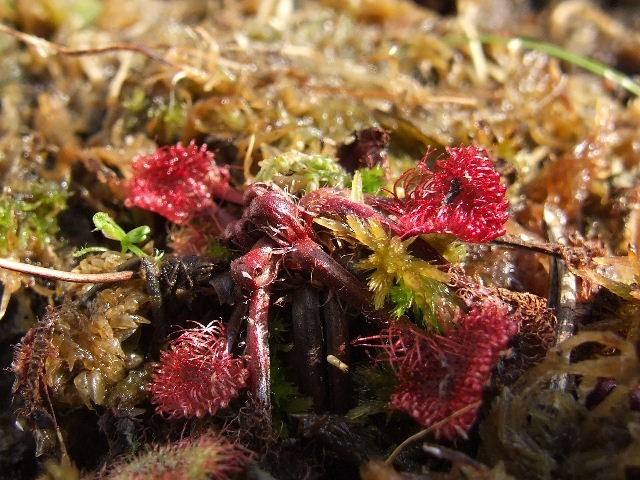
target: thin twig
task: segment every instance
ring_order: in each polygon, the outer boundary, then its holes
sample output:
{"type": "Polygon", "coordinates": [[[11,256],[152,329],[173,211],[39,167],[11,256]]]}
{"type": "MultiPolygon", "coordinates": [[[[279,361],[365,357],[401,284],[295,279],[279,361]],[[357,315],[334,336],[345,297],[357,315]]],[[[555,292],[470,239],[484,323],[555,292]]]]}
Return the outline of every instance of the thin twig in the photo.
{"type": "Polygon", "coordinates": [[[420,431],[406,439],[397,447],[394,450],[385,461],[385,464],[389,465],[393,463],[396,458],[406,446],[425,437],[432,432],[456,418],[481,405],[482,401],[478,401],[473,403],[472,403],[457,411],[440,421],[435,423],[429,427],[420,431]]]}
{"type": "Polygon", "coordinates": [[[49,41],[43,38],[16,30],[4,24],[0,23],[0,32],[7,33],[25,44],[32,45],[45,54],[60,54],[70,56],[75,56],[96,55],[124,51],[130,51],[139,53],[169,66],[179,66],[164,57],[159,53],[147,47],[133,44],[119,43],[95,47],[75,48],[66,47],[49,41]]]}
{"type": "Polygon", "coordinates": [[[511,248],[519,248],[559,258],[563,258],[564,250],[564,246],[560,244],[536,240],[524,240],[515,235],[504,235],[504,236],[491,242],[491,243],[511,248]]]}
{"type": "Polygon", "coordinates": [[[137,273],[133,271],[127,271],[100,273],[91,274],[70,272],[53,269],[37,266],[2,258],[0,258],[0,267],[9,270],[30,275],[57,280],[78,283],[111,283],[129,280],[133,278],[137,273]]]}
{"type": "Polygon", "coordinates": [[[132,52],[141,54],[155,61],[157,61],[167,66],[181,70],[194,76],[194,77],[207,78],[207,73],[195,67],[174,62],[159,52],[150,48],[145,46],[127,43],[118,43],[92,47],[74,48],[67,47],[47,40],[40,37],[25,33],[0,23],[0,32],[10,35],[22,42],[35,48],[43,55],[48,55],[55,54],[69,56],[79,56],[98,55],[119,52],[132,52]]]}

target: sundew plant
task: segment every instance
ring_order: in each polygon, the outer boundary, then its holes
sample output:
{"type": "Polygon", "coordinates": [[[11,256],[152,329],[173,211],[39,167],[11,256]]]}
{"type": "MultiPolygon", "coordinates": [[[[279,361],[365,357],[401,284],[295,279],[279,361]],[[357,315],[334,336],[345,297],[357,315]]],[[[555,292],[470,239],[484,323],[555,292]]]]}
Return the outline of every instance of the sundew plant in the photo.
{"type": "Polygon", "coordinates": [[[0,396],[7,407],[0,412],[0,471],[13,478],[361,478],[365,480],[422,476],[475,479],[631,478],[640,467],[638,329],[640,217],[638,162],[637,14],[628,2],[615,2],[605,11],[592,2],[346,2],[274,1],[200,2],[34,0],[0,4],[1,91],[0,126],[0,279],[2,290],[0,334],[5,360],[0,396]]]}

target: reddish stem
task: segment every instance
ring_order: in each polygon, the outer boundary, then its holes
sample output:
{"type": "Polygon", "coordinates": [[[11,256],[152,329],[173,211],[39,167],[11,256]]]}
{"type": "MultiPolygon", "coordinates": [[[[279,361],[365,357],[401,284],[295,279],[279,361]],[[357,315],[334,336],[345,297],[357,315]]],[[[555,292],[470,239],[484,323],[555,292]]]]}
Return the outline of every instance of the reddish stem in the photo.
{"type": "Polygon", "coordinates": [[[218,183],[210,187],[211,194],[215,198],[239,205],[241,205],[244,203],[243,198],[243,193],[235,189],[228,184],[224,183],[218,183]]]}
{"type": "Polygon", "coordinates": [[[214,203],[203,212],[212,219],[215,225],[219,231],[223,232],[228,225],[236,223],[238,220],[238,218],[232,214],[226,209],[222,207],[216,203],[214,203]]]}
{"type": "MultiPolygon", "coordinates": [[[[334,290],[344,300],[365,313],[368,317],[385,322],[389,320],[389,314],[375,309],[370,291],[361,281],[327,253],[310,237],[311,231],[308,227],[309,222],[302,218],[300,209],[286,193],[262,184],[253,184],[245,193],[245,201],[248,205],[243,216],[258,230],[261,230],[286,251],[283,257],[284,263],[288,268],[305,272],[310,275],[312,280],[317,280],[327,288],[334,290]]],[[[330,194],[334,189],[321,189],[326,195],[320,195],[312,192],[305,197],[313,196],[305,205],[314,206],[321,209],[327,207],[338,211],[342,216],[354,209],[362,212],[369,212],[373,209],[366,205],[348,201],[344,197],[330,194]]]]}
{"type": "Polygon", "coordinates": [[[249,309],[247,317],[247,353],[249,357],[248,367],[250,374],[251,389],[260,405],[268,411],[270,407],[270,356],[268,338],[268,320],[270,296],[269,289],[265,287],[256,289],[249,297],[249,309]]]}
{"type": "MultiPolygon", "coordinates": [[[[389,218],[381,214],[371,206],[366,204],[351,200],[348,195],[349,190],[344,190],[333,188],[322,188],[310,192],[301,199],[300,206],[309,216],[313,217],[320,215],[336,216],[342,219],[349,215],[355,216],[361,219],[375,218],[384,225],[389,226],[391,222],[389,218]]],[[[310,224],[311,218],[307,218],[310,224]]]]}
{"type": "MultiPolygon", "coordinates": [[[[305,211],[307,218],[319,215],[328,216],[334,216],[344,219],[347,215],[352,215],[364,220],[372,218],[376,219],[392,233],[397,236],[403,236],[404,232],[393,220],[379,212],[372,206],[351,200],[347,195],[348,191],[332,188],[322,188],[309,193],[302,198],[300,205],[305,211]]],[[[425,260],[434,262],[439,265],[449,264],[431,245],[419,236],[411,245],[412,253],[425,260]]],[[[306,219],[311,224],[311,218],[306,219]]]]}
{"type": "Polygon", "coordinates": [[[270,293],[270,288],[278,273],[279,265],[278,259],[274,255],[272,242],[266,238],[257,242],[249,252],[231,263],[231,272],[233,280],[244,292],[249,294],[249,308],[247,318],[247,353],[249,357],[248,365],[252,390],[258,403],[262,405],[266,410],[270,410],[270,356],[268,340],[268,324],[270,293]]]}
{"type": "Polygon", "coordinates": [[[307,237],[294,242],[293,247],[284,258],[285,266],[292,269],[305,271],[310,274],[312,280],[317,280],[327,288],[334,290],[345,302],[360,310],[369,317],[375,320],[386,322],[391,318],[385,311],[376,309],[373,304],[372,295],[366,286],[354,275],[341,265],[312,240],[307,237]]]}

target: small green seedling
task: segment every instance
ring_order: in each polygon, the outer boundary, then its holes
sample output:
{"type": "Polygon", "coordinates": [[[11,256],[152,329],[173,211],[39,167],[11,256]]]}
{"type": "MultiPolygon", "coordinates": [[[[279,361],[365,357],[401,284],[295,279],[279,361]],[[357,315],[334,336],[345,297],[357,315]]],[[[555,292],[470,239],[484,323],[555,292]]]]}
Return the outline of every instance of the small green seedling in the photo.
{"type": "MultiPolygon", "coordinates": [[[[109,239],[119,241],[121,245],[121,252],[126,253],[129,251],[140,257],[145,257],[148,255],[135,244],[140,244],[146,241],[151,231],[150,227],[145,225],[137,227],[127,232],[113,220],[107,212],[97,212],[93,217],[93,222],[96,227],[94,231],[100,230],[105,237],[109,239]]],[[[87,247],[75,253],[74,256],[78,257],[88,253],[109,251],[107,247],[87,247]]]]}

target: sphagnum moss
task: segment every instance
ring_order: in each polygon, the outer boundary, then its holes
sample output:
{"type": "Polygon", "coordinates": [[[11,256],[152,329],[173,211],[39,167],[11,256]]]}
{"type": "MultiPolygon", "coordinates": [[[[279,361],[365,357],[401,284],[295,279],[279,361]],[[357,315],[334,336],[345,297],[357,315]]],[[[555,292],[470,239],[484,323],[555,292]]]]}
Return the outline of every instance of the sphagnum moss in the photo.
{"type": "Polygon", "coordinates": [[[16,397],[24,423],[39,439],[38,449],[77,462],[84,470],[98,469],[121,453],[225,424],[229,433],[259,451],[260,467],[279,477],[331,472],[396,475],[394,468],[421,472],[451,464],[448,476],[487,478],[513,473],[525,478],[622,476],[634,473],[637,382],[632,343],[637,336],[638,160],[638,106],[633,82],[616,72],[637,64],[637,35],[624,21],[587,3],[549,2],[544,16],[518,2],[461,2],[446,16],[408,2],[226,2],[224,7],[194,0],[177,2],[137,2],[67,3],[19,2],[2,5],[2,90],[0,168],[4,198],[13,201],[2,213],[7,264],[30,276],[3,272],[7,330],[19,316],[42,319],[26,336],[16,356],[16,397]],[[166,419],[154,413],[149,390],[153,368],[191,321],[224,323],[228,357],[247,363],[248,385],[226,408],[203,408],[203,418],[166,419]],[[386,331],[403,332],[405,368],[369,358],[394,346],[379,336],[386,331]],[[556,322],[589,331],[589,340],[552,350],[556,322]],[[91,232],[91,217],[100,211],[119,225],[120,247],[91,232]],[[70,252],[88,245],[144,252],[143,256],[87,252],[79,274],[65,275],[75,261],[70,252]],[[406,452],[406,439],[465,434],[467,441],[406,452]],[[358,424],[338,414],[323,415],[325,398],[341,400],[358,424]],[[63,289],[56,281],[80,280],[125,282],[63,289]],[[581,282],[555,282],[564,260],[581,282]],[[378,338],[375,349],[353,348],[353,339],[378,338]],[[270,401],[301,389],[304,401],[270,401]],[[609,66],[583,60],[583,52],[596,52],[609,66]],[[520,38],[523,32],[555,42],[553,46],[520,38]],[[384,467],[368,458],[382,457],[399,445],[384,467]],[[579,442],[564,442],[567,432],[579,432],[579,442]],[[544,238],[559,238],[567,245],[549,245],[544,238]],[[595,448],[587,440],[599,424],[595,448]],[[594,360],[592,372],[577,365],[594,360]],[[554,465],[545,472],[526,466],[554,465]],[[595,75],[575,66],[600,68],[595,75]],[[42,316],[44,303],[55,306],[42,316]]]}

